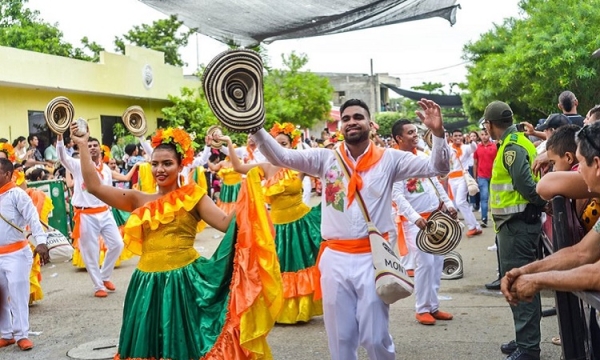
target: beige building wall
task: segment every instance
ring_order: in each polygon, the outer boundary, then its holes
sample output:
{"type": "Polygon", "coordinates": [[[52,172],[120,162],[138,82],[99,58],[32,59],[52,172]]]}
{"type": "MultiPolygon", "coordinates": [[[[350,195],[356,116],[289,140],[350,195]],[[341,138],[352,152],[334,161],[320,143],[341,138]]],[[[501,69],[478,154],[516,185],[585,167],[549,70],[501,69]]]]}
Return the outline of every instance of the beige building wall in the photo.
{"type": "Polygon", "coordinates": [[[200,80],[184,78],[181,68],[164,64],[164,53],[143,48],[127,46],[125,55],[102,52],[99,63],[89,62],[0,46],[0,136],[12,140],[19,136],[26,136],[37,130],[49,135],[47,130],[39,129],[41,114],[50,100],[57,96],[67,96],[72,102],[75,109],[75,116],[89,119],[91,135],[102,139],[102,121],[115,121],[115,117],[120,117],[125,109],[132,105],[140,105],[144,110],[149,124],[149,133],[156,128],[158,119],[162,118],[162,108],[170,105],[169,95],[179,96],[181,87],[197,88],[201,86],[200,80]]]}

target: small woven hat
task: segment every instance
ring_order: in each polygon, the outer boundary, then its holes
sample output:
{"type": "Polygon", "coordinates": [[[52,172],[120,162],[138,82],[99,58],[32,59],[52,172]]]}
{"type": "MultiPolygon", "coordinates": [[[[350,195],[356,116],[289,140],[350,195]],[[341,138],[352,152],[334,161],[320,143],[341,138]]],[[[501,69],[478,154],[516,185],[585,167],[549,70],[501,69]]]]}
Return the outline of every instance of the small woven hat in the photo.
{"type": "Polygon", "coordinates": [[[68,130],[74,117],[74,106],[68,98],[60,96],[53,99],[48,103],[44,112],[45,120],[50,130],[57,134],[63,134],[68,130]]]}
{"type": "MultiPolygon", "coordinates": [[[[212,136],[216,133],[222,134],[222,132],[221,128],[217,125],[213,125],[208,128],[207,132],[207,136],[214,137],[212,136]]],[[[211,142],[211,147],[215,149],[220,149],[223,145],[224,147],[224,142],[221,140],[214,140],[214,138],[211,142]]]]}
{"type": "Polygon", "coordinates": [[[444,255],[444,259],[443,263],[441,280],[448,280],[459,279],[463,277],[463,261],[461,256],[457,251],[452,251],[444,255]]]}
{"type": "Polygon", "coordinates": [[[416,244],[419,249],[424,252],[437,255],[443,255],[448,253],[457,247],[462,237],[462,230],[458,222],[448,215],[440,210],[436,210],[428,218],[426,228],[418,232],[416,240],[416,244]]]}
{"type": "Polygon", "coordinates": [[[428,130],[424,133],[423,138],[424,141],[431,150],[433,148],[432,141],[433,143],[432,136],[432,132],[430,129],[426,129],[428,130]]]}
{"type": "Polygon", "coordinates": [[[234,132],[253,132],[263,127],[265,119],[265,114],[263,92],[263,67],[262,60],[259,54],[250,50],[238,49],[223,52],[215,57],[206,68],[203,77],[203,88],[209,105],[214,114],[224,127],[234,132]]]}
{"type": "Polygon", "coordinates": [[[131,134],[137,137],[144,136],[147,132],[147,121],[143,109],[139,106],[132,106],[127,108],[123,114],[122,119],[125,126],[131,134]]]}

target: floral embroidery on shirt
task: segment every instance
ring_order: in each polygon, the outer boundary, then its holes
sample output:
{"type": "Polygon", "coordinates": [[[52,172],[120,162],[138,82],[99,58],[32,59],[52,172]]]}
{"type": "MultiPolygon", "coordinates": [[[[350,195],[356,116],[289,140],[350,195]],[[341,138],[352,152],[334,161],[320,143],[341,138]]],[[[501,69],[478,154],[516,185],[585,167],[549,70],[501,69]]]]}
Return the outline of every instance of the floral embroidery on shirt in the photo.
{"type": "Polygon", "coordinates": [[[424,189],[420,179],[414,178],[412,178],[406,181],[406,185],[408,192],[413,193],[423,193],[424,189]]]}
{"type": "Polygon", "coordinates": [[[338,211],[343,212],[344,210],[344,200],[346,196],[345,192],[345,188],[343,182],[343,176],[338,169],[337,166],[333,166],[331,169],[326,172],[325,177],[326,186],[325,187],[325,192],[326,206],[331,206],[338,211]]]}

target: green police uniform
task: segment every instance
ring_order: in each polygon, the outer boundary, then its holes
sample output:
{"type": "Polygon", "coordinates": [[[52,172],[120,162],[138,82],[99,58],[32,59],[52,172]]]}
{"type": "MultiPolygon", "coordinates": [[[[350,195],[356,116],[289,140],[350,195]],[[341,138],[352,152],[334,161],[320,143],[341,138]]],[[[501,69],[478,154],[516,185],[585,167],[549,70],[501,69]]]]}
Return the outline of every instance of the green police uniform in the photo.
{"type": "MultiPolygon", "coordinates": [[[[498,239],[498,249],[500,264],[500,273],[504,274],[509,270],[529,264],[537,259],[537,251],[541,229],[541,221],[539,217],[542,208],[546,202],[536,193],[536,183],[539,179],[532,173],[531,166],[536,155],[536,150],[533,144],[513,125],[505,131],[499,143],[499,149],[493,165],[490,187],[490,206],[498,239]]],[[[515,327],[517,347],[533,354],[539,354],[541,306],[540,296],[538,292],[532,302],[520,302],[517,306],[511,307],[515,327]]]]}

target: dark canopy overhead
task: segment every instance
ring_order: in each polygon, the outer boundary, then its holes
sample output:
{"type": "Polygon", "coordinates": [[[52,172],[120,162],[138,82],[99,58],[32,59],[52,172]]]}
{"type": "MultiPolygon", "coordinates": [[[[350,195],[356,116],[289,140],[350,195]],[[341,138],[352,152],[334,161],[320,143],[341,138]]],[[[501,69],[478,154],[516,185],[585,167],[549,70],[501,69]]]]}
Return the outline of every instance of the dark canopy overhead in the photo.
{"type": "Polygon", "coordinates": [[[460,95],[448,95],[430,94],[418,92],[402,89],[390,84],[381,84],[384,86],[392,90],[398,94],[409,99],[418,101],[422,98],[426,98],[435,102],[442,107],[462,107],[462,101],[460,95]]]}
{"type": "Polygon", "coordinates": [[[441,17],[455,24],[456,0],[292,0],[230,0],[226,1],[204,0],[139,0],[142,2],[168,15],[176,14],[189,28],[197,28],[198,32],[224,42],[232,40],[243,46],[284,39],[290,39],[332,34],[434,17],[441,17]]]}

